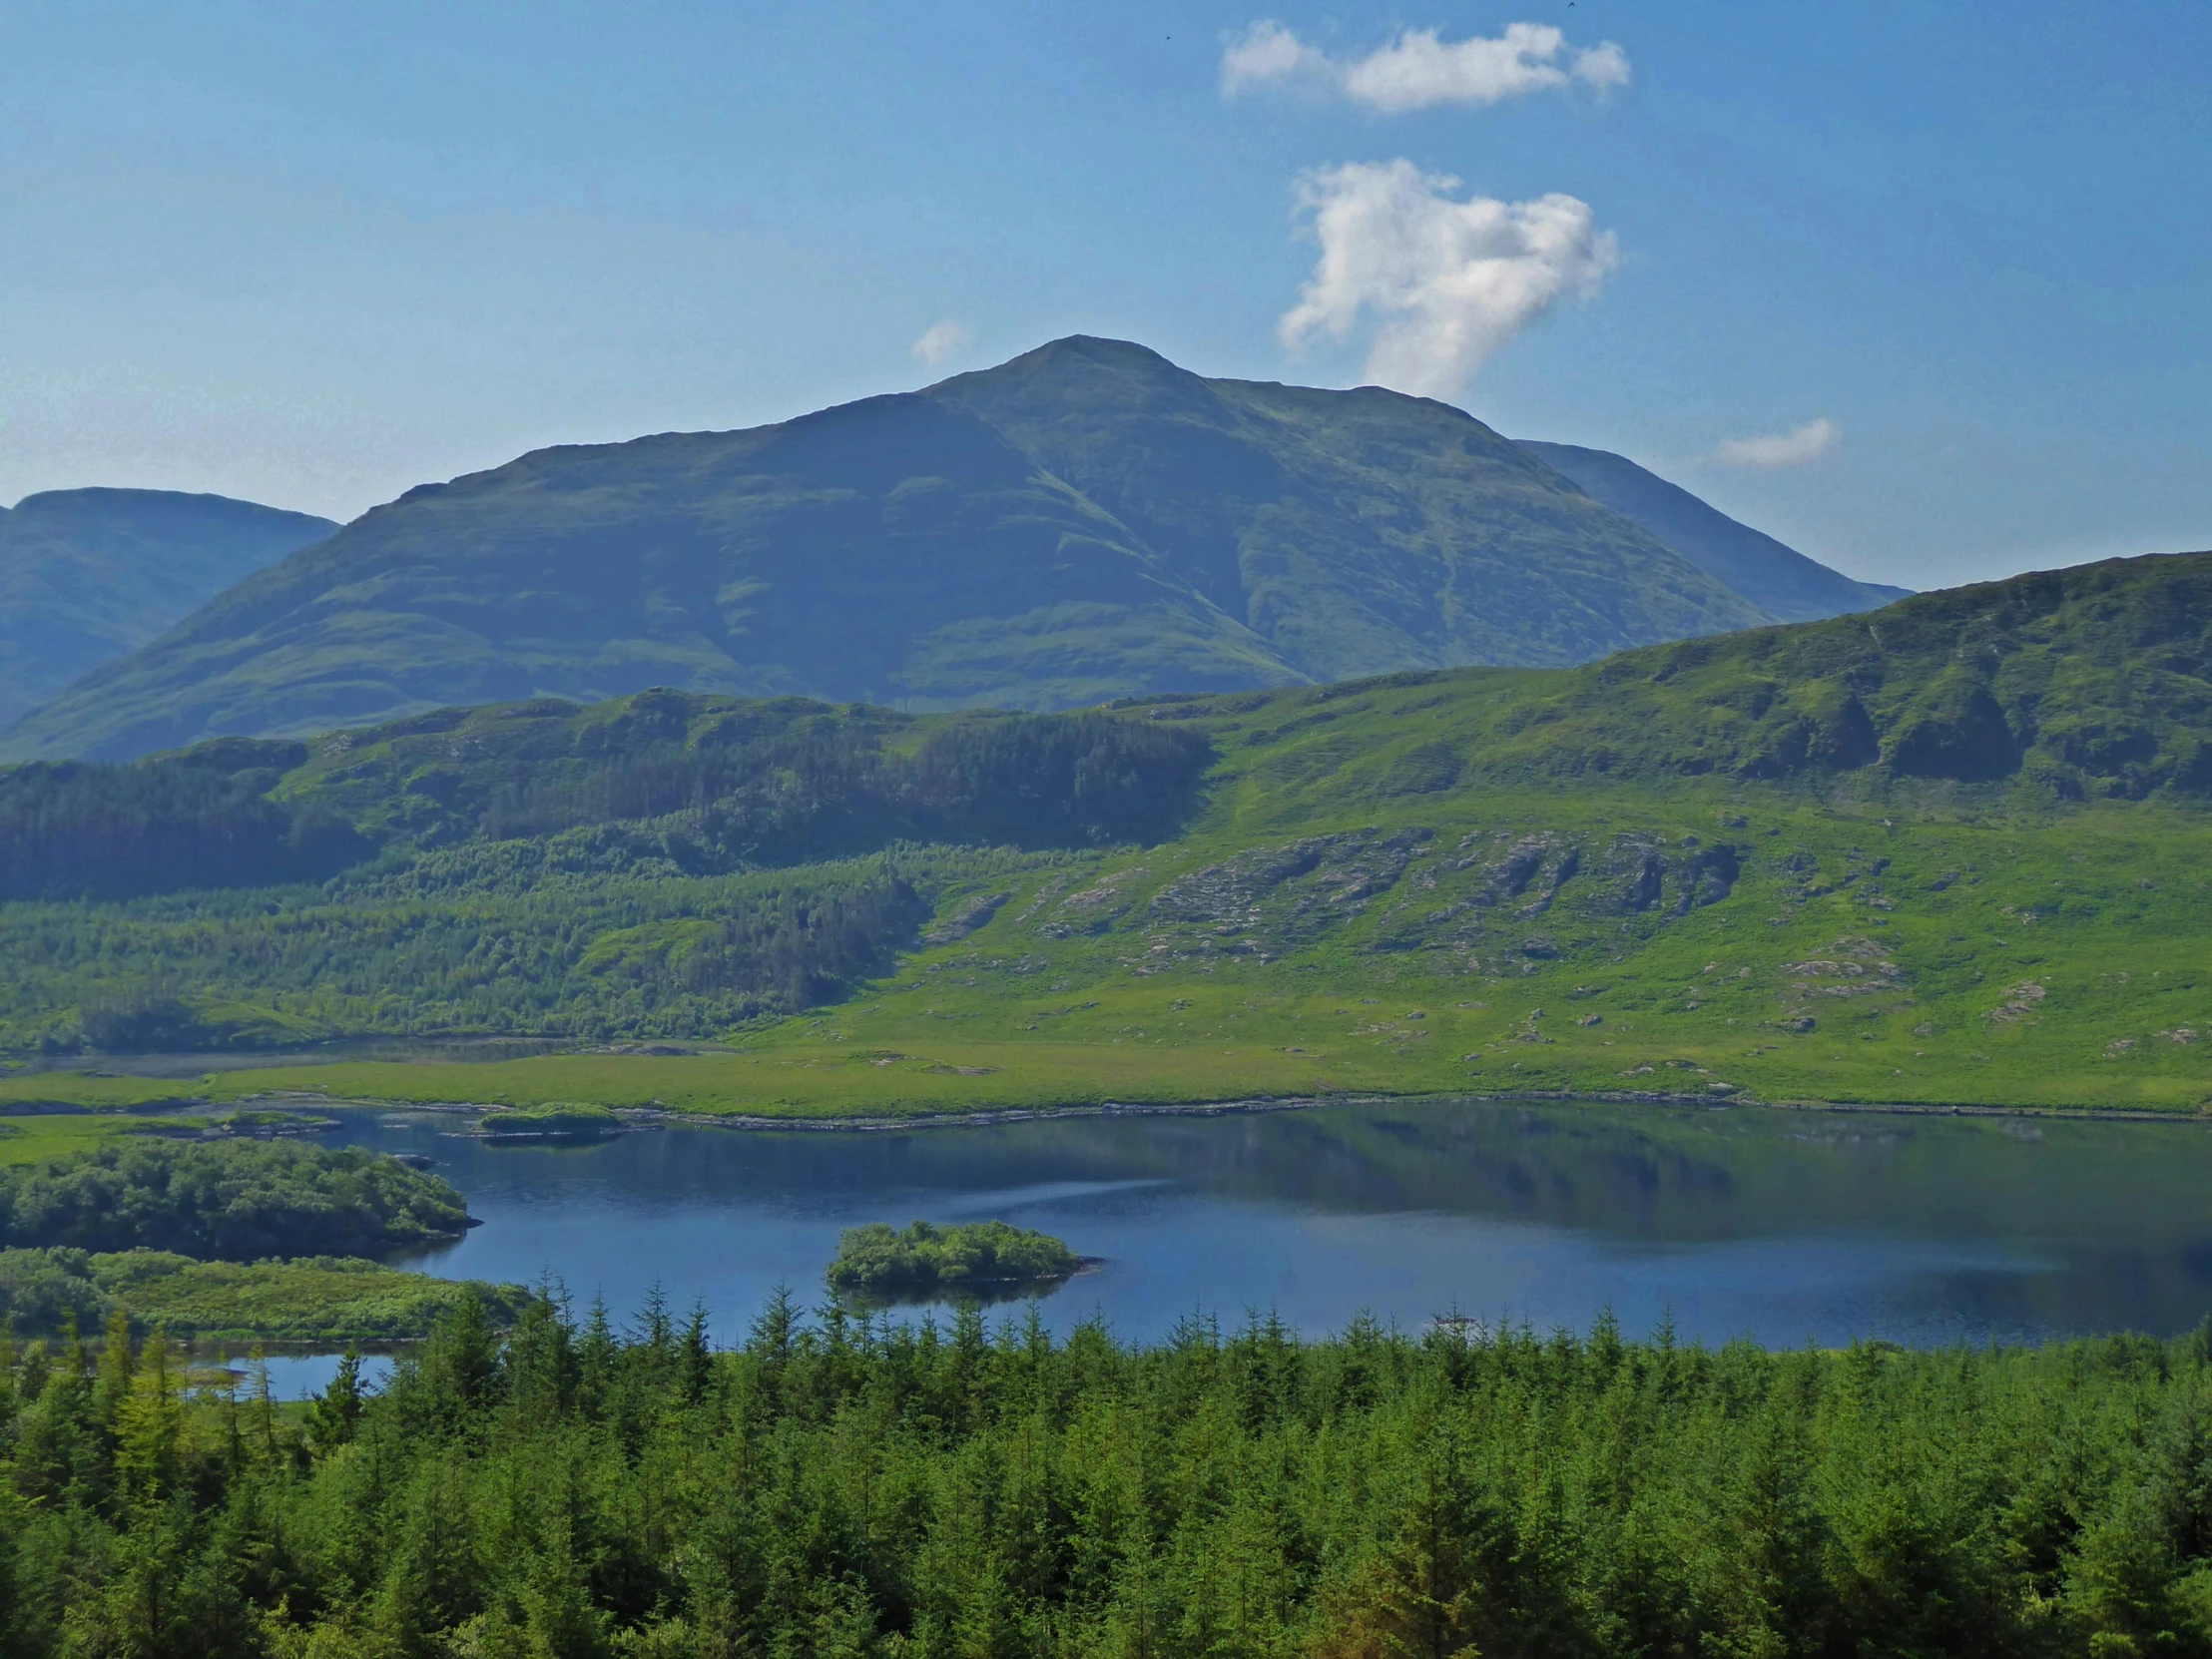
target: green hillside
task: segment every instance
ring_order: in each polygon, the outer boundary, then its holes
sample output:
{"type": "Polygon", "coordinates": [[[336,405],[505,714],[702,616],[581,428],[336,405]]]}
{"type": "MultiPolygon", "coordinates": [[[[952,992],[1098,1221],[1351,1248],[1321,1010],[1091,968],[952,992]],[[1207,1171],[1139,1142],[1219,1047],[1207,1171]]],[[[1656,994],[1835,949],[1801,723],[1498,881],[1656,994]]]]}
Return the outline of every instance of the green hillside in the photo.
{"type": "Polygon", "coordinates": [[[1878,608],[1906,596],[1910,590],[1852,579],[1725,515],[1696,496],[1620,455],[1581,446],[1524,440],[1519,444],[1601,503],[1635,521],[1706,572],[1782,622],[1800,622],[1878,608]]]}
{"type": "Polygon", "coordinates": [[[1075,337],[918,393],[868,399],[770,427],[541,450],[494,470],[420,488],[225,593],[155,645],[100,671],[13,729],[0,747],[12,758],[126,758],[219,736],[300,736],[452,706],[553,696],[590,701],[657,686],[754,698],[798,695],[926,710],[981,706],[1057,709],[1137,694],[1258,688],[1464,663],[1570,664],[1643,643],[1757,625],[1771,616],[1458,409],[1374,388],[1343,392],[1200,379],[1137,345],[1075,337]]]}
{"type": "MultiPolygon", "coordinates": [[[[231,1072],[197,1088],[216,1099],[297,1087],[392,1099],[643,1104],[766,1114],[883,1113],[1351,1090],[1534,1089],[1847,1101],[2194,1109],[2212,1100],[2212,980],[2201,944],[2212,925],[2212,553],[2114,562],[1914,598],[1875,614],[1650,648],[1575,670],[1470,669],[1304,688],[1144,700],[1072,716],[936,715],[659,693],[587,707],[548,702],[442,714],[302,745],[227,745],[121,768],[28,766],[0,779],[0,863],[12,883],[0,1039],[17,1051],[270,1045],[361,1033],[567,1036],[587,1051],[490,1065],[331,1065],[231,1072]],[[131,836],[208,849],[203,870],[118,886],[131,836]],[[638,1052],[668,1038],[732,1039],[698,1053],[638,1052]],[[251,886],[254,861],[290,884],[251,886]]],[[[177,1085],[44,1073],[0,1084],[0,1098],[118,1104],[176,1096],[177,1085]]]]}
{"type": "Polygon", "coordinates": [[[76,489],[31,495],[0,515],[0,725],[10,724],[97,666],[148,644],[196,608],[249,574],[338,529],[332,521],[216,496],[129,489],[76,489]]]}

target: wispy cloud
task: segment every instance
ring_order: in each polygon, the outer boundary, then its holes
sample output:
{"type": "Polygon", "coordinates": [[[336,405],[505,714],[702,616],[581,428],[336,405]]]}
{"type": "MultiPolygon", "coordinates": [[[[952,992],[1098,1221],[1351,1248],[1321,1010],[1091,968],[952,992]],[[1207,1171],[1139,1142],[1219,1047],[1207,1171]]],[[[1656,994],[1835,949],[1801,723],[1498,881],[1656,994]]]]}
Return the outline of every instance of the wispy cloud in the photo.
{"type": "Polygon", "coordinates": [[[1614,237],[1596,230],[1591,208],[1573,197],[1555,194],[1519,204],[1478,197],[1455,201],[1459,179],[1423,173],[1401,158],[1385,164],[1351,164],[1306,175],[1299,185],[1299,202],[1322,249],[1319,261],[1296,305],[1279,319],[1280,338],[1295,350],[1319,333],[1346,339],[1365,314],[1379,321],[1365,368],[1367,380],[1418,395],[1446,397],[1462,393],[1484,361],[1565,296],[1593,294],[1618,262],[1614,237]]]}
{"type": "Polygon", "coordinates": [[[1721,442],[1702,459],[1706,465],[1749,470],[1777,470],[1807,463],[1833,450],[1841,441],[1841,431],[1835,422],[1824,415],[1785,432],[1732,439],[1721,442]]]}
{"type": "Polygon", "coordinates": [[[1336,69],[1327,55],[1301,41],[1290,29],[1270,19],[1252,24],[1242,35],[1228,40],[1222,61],[1220,85],[1223,96],[1232,98],[1253,87],[1326,80],[1336,69]]]}
{"type": "Polygon", "coordinates": [[[944,319],[933,324],[914,341],[910,349],[914,358],[925,365],[938,366],[960,353],[973,343],[973,333],[964,325],[952,319],[944,319]]]}
{"type": "Polygon", "coordinates": [[[1560,89],[1579,83],[1603,94],[1628,84],[1630,65],[1623,49],[1609,40],[1587,49],[1568,48],[1562,30],[1547,24],[1509,23],[1499,36],[1444,41],[1436,29],[1408,29],[1367,56],[1341,60],[1306,42],[1278,21],[1261,19],[1226,44],[1221,69],[1220,90],[1229,98],[1265,86],[1301,86],[1343,97],[1384,114],[1401,114],[1447,104],[1481,107],[1540,91],[1560,89]]]}

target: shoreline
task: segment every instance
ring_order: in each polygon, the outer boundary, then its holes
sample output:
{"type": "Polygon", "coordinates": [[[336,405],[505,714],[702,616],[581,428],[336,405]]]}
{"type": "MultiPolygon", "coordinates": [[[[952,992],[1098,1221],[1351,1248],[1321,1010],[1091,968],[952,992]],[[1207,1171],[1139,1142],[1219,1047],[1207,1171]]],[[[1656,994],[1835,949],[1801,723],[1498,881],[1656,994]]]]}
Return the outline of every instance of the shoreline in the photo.
{"type": "MultiPolygon", "coordinates": [[[[786,1117],[747,1113],[706,1113],[656,1106],[612,1107],[632,1130],[671,1126],[722,1128],[743,1132],[875,1133],[1084,1118],[1163,1116],[1216,1117],[1313,1110],[1333,1106],[1424,1105],[1451,1102],[1669,1106],[1721,1111],[1737,1108],[1796,1112],[1928,1117],[1967,1117],[2212,1124],[2212,1108],[2166,1111],[2141,1108],[1843,1102],[1763,1099],[1654,1091],[1558,1091],[1485,1093],[1459,1091],[1400,1094],[1365,1092],[1322,1095],[1258,1096],[1199,1102],[1111,1102],[1057,1106],[988,1108],[907,1116],[786,1117]]],[[[473,1113],[495,1109],[497,1102],[408,1102],[287,1094],[256,1098],[319,1102],[325,1109],[473,1113]]]]}

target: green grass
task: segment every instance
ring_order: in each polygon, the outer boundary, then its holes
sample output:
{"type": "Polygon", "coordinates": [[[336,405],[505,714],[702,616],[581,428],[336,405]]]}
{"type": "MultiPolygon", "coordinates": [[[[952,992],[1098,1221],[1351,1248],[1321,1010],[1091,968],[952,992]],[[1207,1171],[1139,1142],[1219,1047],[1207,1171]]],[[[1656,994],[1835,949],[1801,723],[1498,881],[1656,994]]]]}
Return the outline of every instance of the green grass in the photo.
{"type": "MultiPolygon", "coordinates": [[[[110,1137],[146,1127],[147,1119],[103,1110],[32,1113],[0,1117],[0,1166],[30,1163],[86,1149],[110,1137]]],[[[13,1111],[15,1104],[28,1098],[42,1103],[63,1102],[88,1107],[105,1107],[111,1103],[96,1098],[73,1099],[76,1088],[95,1098],[105,1080],[69,1074],[65,1085],[27,1095],[11,1092],[20,1088],[22,1079],[1,1082],[0,1105],[13,1111]]],[[[164,1084],[164,1089],[173,1095],[174,1084],[164,1084]]]]}
{"type": "Polygon", "coordinates": [[[495,1323],[511,1323],[524,1297],[520,1289],[450,1281],[358,1259],[310,1258],[251,1264],[197,1262],[153,1252],[93,1257],[94,1281],[144,1329],[162,1327],[179,1340],[320,1344],[398,1342],[425,1338],[440,1317],[457,1308],[473,1291],[484,1296],[495,1323]]]}
{"type": "Polygon", "coordinates": [[[206,1262],[152,1250],[87,1255],[77,1250],[0,1250],[0,1312],[23,1338],[56,1335],[69,1312],[87,1334],[99,1330],[119,1308],[142,1333],[160,1327],[178,1341],[302,1344],[383,1343],[419,1340],[475,1291],[497,1324],[512,1322],[525,1295],[516,1288],[447,1281],[359,1259],[321,1257],[252,1263],[206,1262]]]}

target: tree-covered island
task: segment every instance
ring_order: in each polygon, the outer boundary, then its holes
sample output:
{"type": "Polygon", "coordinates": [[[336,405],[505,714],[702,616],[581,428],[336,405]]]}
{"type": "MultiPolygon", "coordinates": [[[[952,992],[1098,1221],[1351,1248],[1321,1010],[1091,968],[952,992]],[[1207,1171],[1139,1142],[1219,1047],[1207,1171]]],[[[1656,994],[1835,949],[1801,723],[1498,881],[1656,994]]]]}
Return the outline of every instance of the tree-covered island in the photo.
{"type": "Polygon", "coordinates": [[[1038,1231],[1021,1229],[1002,1221],[941,1227],[917,1220],[902,1232],[880,1223],[844,1231],[827,1279],[833,1291],[865,1297],[896,1298],[963,1295],[1021,1287],[1049,1288],[1075,1274],[1082,1261],[1063,1241],[1038,1231]]]}

